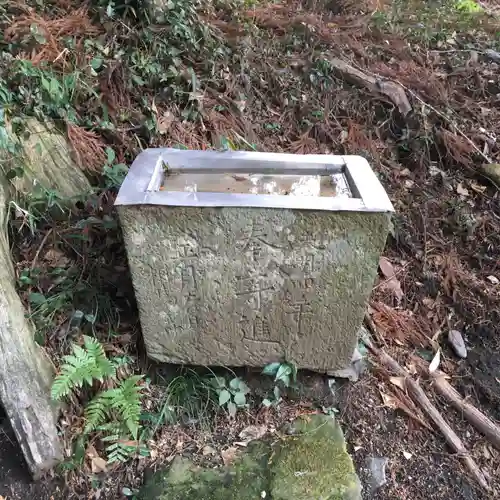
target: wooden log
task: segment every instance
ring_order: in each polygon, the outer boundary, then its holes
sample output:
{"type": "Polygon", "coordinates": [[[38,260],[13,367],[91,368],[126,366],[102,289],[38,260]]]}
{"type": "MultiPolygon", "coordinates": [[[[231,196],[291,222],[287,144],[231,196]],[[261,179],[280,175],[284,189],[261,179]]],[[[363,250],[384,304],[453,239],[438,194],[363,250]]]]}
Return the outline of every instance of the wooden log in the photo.
{"type": "Polygon", "coordinates": [[[50,389],[53,373],[52,365],[42,349],[35,343],[33,326],[25,317],[25,310],[16,290],[16,281],[9,248],[7,233],[7,211],[9,196],[9,186],[0,169],[0,399],[12,426],[29,468],[34,478],[40,477],[43,472],[51,468],[62,459],[62,448],[58,437],[56,424],[57,412],[50,399],[50,389]]]}
{"type": "Polygon", "coordinates": [[[404,88],[399,84],[387,79],[376,78],[352,66],[346,62],[338,58],[334,58],[329,61],[335,71],[347,81],[353,85],[362,86],[374,93],[382,94],[389,98],[398,108],[401,114],[405,116],[412,111],[412,107],[408,99],[404,88]]]}
{"type": "Polygon", "coordinates": [[[433,387],[450,403],[481,433],[488,438],[489,442],[500,451],[500,427],[491,420],[479,410],[464,399],[447,381],[444,373],[438,371],[431,374],[433,382],[433,387]]]}

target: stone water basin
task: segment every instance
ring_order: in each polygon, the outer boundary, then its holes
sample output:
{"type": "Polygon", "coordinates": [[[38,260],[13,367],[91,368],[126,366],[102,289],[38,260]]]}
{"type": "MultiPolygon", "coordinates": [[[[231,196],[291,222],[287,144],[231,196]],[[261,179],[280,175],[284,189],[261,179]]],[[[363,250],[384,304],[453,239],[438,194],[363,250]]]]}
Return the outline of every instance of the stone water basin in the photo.
{"type": "Polygon", "coordinates": [[[270,362],[284,359],[304,368],[331,373],[348,365],[357,342],[357,335],[377,271],[378,261],[386,240],[392,206],[381,184],[366,160],[357,156],[303,155],[243,152],[188,151],[165,148],[145,150],[133,163],[116,200],[138,304],[143,335],[148,355],[155,360],[183,364],[235,366],[263,366],[270,362]]]}

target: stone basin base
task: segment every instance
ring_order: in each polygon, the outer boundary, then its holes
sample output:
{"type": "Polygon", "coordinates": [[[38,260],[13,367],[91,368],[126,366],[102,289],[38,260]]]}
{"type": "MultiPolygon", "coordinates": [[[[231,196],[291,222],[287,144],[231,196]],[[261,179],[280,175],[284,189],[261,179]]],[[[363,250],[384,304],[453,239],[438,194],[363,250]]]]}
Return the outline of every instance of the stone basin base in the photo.
{"type": "MultiPolygon", "coordinates": [[[[184,364],[261,367],[273,361],[286,360],[300,367],[328,373],[343,368],[349,364],[357,342],[357,335],[376,274],[379,256],[383,249],[388,231],[390,201],[386,200],[381,208],[368,206],[359,184],[372,180],[376,189],[381,187],[365,160],[360,170],[345,170],[352,196],[341,201],[327,196],[285,196],[213,193],[213,178],[209,193],[147,191],[153,185],[182,190],[180,177],[169,179],[172,171],[158,179],[158,161],[152,166],[145,160],[132,167],[133,186],[124,184],[117,203],[139,308],[143,335],[148,355],[158,361],[184,364]],[[140,165],[150,172],[150,180],[141,185],[140,165]],[[353,182],[362,174],[363,181],[353,182]],[[133,187],[131,198],[126,196],[133,187]]],[[[174,153],[160,157],[167,167],[183,171],[204,156],[200,153],[193,154],[187,167],[174,153]]],[[[207,158],[227,158],[224,153],[211,152],[207,158]]],[[[294,155],[270,155],[281,157],[296,159],[294,155]]]]}

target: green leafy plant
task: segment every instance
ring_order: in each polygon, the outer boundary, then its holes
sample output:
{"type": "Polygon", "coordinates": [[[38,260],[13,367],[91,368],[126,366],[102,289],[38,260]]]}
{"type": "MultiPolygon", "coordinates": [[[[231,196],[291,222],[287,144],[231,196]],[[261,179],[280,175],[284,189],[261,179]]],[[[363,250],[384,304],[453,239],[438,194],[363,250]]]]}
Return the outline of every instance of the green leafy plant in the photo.
{"type": "Polygon", "coordinates": [[[64,356],[60,372],[56,377],[52,386],[51,395],[55,401],[59,401],[70,394],[74,389],[81,388],[85,383],[91,387],[95,379],[103,383],[105,378],[114,378],[116,374],[115,366],[108,359],[101,344],[96,339],[86,336],[84,338],[84,347],[74,344],[72,354],[64,356]]]}
{"type": "Polygon", "coordinates": [[[139,383],[143,377],[139,375],[133,375],[123,380],[118,380],[117,367],[123,364],[122,359],[114,360],[108,359],[102,345],[96,339],[84,335],[84,346],[73,345],[71,354],[63,357],[63,363],[54,381],[51,392],[52,398],[57,401],[61,401],[72,393],[77,393],[85,384],[92,388],[98,383],[114,386],[98,392],[85,407],[85,417],[86,423],[83,433],[84,437],[94,432],[99,432],[104,443],[111,443],[106,446],[108,462],[125,461],[135,452],[145,453],[144,447],[138,446],[135,442],[131,443],[130,439],[137,440],[140,424],[142,387],[139,383]]]}
{"type": "Polygon", "coordinates": [[[119,188],[128,172],[128,168],[125,164],[121,163],[115,163],[116,156],[114,150],[108,147],[106,150],[107,159],[105,164],[103,168],[103,172],[105,180],[105,187],[109,189],[110,188],[119,188]]]}
{"type": "Polygon", "coordinates": [[[280,384],[286,388],[290,387],[295,384],[297,377],[297,368],[295,364],[286,362],[274,362],[265,366],[262,372],[265,375],[273,376],[275,384],[273,391],[273,396],[265,399],[261,402],[265,406],[277,406],[282,400],[280,384]]]}
{"type": "Polygon", "coordinates": [[[457,0],[455,6],[456,9],[463,12],[468,13],[476,13],[483,12],[483,9],[476,1],[472,0],[457,0]]]}
{"type": "Polygon", "coordinates": [[[218,402],[220,407],[225,407],[231,417],[235,416],[238,409],[247,407],[247,394],[251,391],[247,385],[241,378],[237,377],[232,378],[227,385],[225,377],[213,376],[212,383],[218,396],[218,402]]]}

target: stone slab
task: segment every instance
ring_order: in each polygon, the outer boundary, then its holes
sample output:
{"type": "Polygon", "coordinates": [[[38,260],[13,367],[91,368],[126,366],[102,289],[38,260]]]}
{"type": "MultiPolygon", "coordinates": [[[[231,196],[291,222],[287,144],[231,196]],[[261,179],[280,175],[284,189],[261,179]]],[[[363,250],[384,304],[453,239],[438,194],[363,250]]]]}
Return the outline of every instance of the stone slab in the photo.
{"type": "Polygon", "coordinates": [[[252,442],[235,457],[235,462],[228,466],[215,468],[196,466],[188,457],[176,456],[168,470],[158,470],[137,495],[140,500],[256,500],[260,498],[269,498],[275,500],[361,500],[361,486],[352,459],[347,452],[343,432],[336,420],[325,415],[311,415],[294,421],[288,430],[288,435],[280,434],[280,440],[276,438],[252,442]]]}
{"type": "Polygon", "coordinates": [[[378,258],[384,246],[388,230],[389,214],[382,212],[337,212],[250,207],[182,207],[143,205],[123,205],[118,207],[139,309],[144,339],[148,355],[158,361],[188,364],[236,366],[260,366],[282,359],[293,362],[299,367],[325,372],[341,369],[348,365],[357,342],[357,335],[377,271],[378,258]]]}

